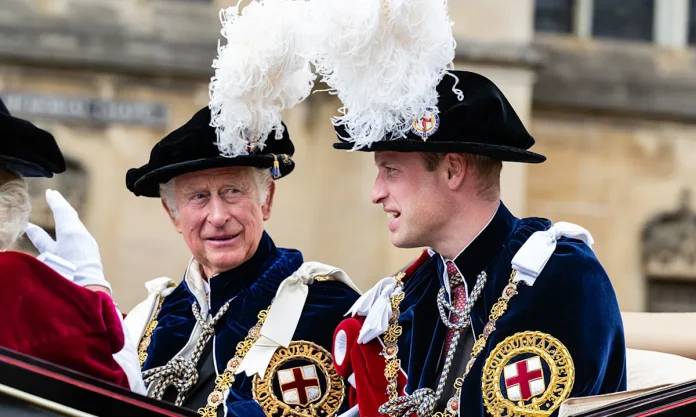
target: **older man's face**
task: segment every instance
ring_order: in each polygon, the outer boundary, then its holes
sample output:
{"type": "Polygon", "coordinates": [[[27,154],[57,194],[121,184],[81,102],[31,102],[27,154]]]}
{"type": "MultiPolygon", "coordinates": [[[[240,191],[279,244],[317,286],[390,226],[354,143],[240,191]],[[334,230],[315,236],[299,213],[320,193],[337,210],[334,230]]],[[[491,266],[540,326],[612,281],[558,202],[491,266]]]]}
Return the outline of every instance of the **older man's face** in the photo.
{"type": "Polygon", "coordinates": [[[169,211],[176,229],[184,238],[194,257],[200,263],[207,277],[235,268],[251,258],[257,249],[263,232],[263,222],[270,217],[273,195],[273,183],[266,201],[260,202],[260,191],[255,183],[253,169],[248,167],[227,167],[189,173],[176,177],[175,184],[175,199],[179,214],[174,215],[169,211]]]}

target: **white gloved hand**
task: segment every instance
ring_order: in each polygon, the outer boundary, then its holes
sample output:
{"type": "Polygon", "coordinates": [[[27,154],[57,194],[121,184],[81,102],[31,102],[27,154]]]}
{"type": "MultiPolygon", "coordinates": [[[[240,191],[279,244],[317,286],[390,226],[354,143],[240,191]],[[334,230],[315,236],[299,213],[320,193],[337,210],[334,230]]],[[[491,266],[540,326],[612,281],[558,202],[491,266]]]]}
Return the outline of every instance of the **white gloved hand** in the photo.
{"type": "Polygon", "coordinates": [[[39,258],[54,255],[76,265],[73,282],[81,286],[96,285],[106,287],[111,293],[111,286],[105,279],[98,244],[80,220],[78,214],[58,191],[46,190],[46,200],[53,213],[55,221],[56,238],[55,242],[48,233],[38,226],[29,223],[25,230],[28,237],[41,254],[39,258]]]}

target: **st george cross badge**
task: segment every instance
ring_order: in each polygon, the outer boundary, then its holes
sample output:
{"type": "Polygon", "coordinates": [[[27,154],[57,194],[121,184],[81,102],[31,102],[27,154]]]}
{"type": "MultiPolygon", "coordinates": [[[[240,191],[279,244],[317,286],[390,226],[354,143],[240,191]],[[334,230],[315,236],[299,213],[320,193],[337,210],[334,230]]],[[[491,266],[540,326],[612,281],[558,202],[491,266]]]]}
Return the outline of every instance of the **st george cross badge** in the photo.
{"type": "Polygon", "coordinates": [[[513,363],[504,367],[504,377],[508,399],[515,401],[526,401],[535,396],[542,394],[545,389],[544,379],[540,356],[533,356],[533,357],[513,363]]]}
{"type": "Polygon", "coordinates": [[[332,417],[336,415],[345,398],[345,383],[335,370],[331,354],[319,345],[308,341],[293,341],[286,347],[279,347],[272,357],[265,377],[254,376],[252,389],[253,397],[259,404],[267,416],[304,417],[332,417]]]}
{"type": "Polygon", "coordinates": [[[286,404],[306,406],[311,403],[316,401],[320,398],[322,393],[317,373],[316,365],[305,365],[307,366],[296,367],[289,369],[278,370],[277,375],[282,393],[283,400],[286,404]]]}
{"type": "Polygon", "coordinates": [[[575,370],[573,361],[567,348],[557,339],[547,333],[528,331],[517,333],[508,337],[493,349],[485,362],[481,381],[484,405],[490,414],[498,416],[539,417],[551,415],[571,393],[574,382],[575,370]]]}
{"type": "Polygon", "coordinates": [[[422,117],[414,121],[411,128],[411,132],[421,137],[425,141],[437,131],[440,123],[440,119],[436,108],[428,107],[422,117]]]}

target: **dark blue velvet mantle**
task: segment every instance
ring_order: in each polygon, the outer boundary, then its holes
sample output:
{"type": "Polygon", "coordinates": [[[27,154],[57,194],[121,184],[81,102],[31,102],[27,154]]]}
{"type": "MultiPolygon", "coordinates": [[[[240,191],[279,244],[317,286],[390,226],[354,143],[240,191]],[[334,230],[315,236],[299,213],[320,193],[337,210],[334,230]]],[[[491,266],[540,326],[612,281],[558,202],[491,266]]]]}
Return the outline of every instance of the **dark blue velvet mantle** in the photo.
{"type": "MultiPolygon", "coordinates": [[[[496,328],[463,384],[460,400],[462,416],[473,417],[488,415],[483,406],[481,383],[482,367],[491,350],[507,337],[521,331],[540,331],[559,339],[568,349],[574,362],[576,375],[571,397],[579,397],[616,392],[626,390],[625,346],[622,322],[614,290],[607,275],[590,248],[579,240],[561,238],[554,253],[533,287],[518,285],[519,294],[510,301],[508,311],[497,321],[496,328]]],[[[446,329],[439,317],[436,302],[436,296],[441,285],[444,267],[440,256],[436,254],[429,259],[405,281],[405,297],[401,304],[400,323],[404,330],[399,342],[399,357],[408,376],[407,393],[423,387],[435,388],[442,366],[440,358],[446,329]]],[[[517,219],[502,204],[489,225],[455,261],[471,290],[480,271],[486,271],[488,278],[485,288],[471,313],[472,325],[477,339],[482,332],[494,303],[498,300],[510,277],[512,257],[533,232],[549,229],[551,222],[545,219],[535,218],[517,219]]]]}
{"type": "MultiPolygon", "coordinates": [[[[244,339],[248,332],[258,321],[258,312],[269,307],[281,282],[298,269],[303,262],[302,254],[298,250],[277,248],[270,237],[264,232],[259,248],[252,258],[238,267],[210,279],[210,292],[211,314],[215,314],[226,301],[234,297],[224,318],[215,325],[215,362],[219,373],[223,372],[227,362],[234,356],[237,344],[244,339]]],[[[309,286],[309,291],[302,314],[293,339],[311,341],[331,351],[334,331],[346,312],[358,298],[358,294],[340,282],[316,282],[309,286]]],[[[191,307],[195,297],[183,280],[172,294],[166,297],[157,318],[159,324],[153,334],[146,361],[143,370],[163,365],[179,352],[187,342],[195,324],[191,307]]],[[[242,373],[236,376],[227,401],[228,416],[264,416],[260,406],[252,398],[252,379],[242,373]]]]}

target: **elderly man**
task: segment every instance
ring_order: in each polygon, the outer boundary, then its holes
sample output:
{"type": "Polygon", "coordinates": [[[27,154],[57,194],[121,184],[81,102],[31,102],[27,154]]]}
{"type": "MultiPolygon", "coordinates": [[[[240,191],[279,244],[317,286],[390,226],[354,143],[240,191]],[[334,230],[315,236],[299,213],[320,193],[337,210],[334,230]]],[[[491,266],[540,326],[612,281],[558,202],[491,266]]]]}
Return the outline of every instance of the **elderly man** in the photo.
{"type": "Polygon", "coordinates": [[[102,271],[96,244],[79,220],[77,214],[57,191],[47,191],[47,199],[56,216],[56,242],[37,226],[28,225],[31,206],[25,177],[50,177],[65,170],[64,158],[52,135],[29,122],[12,116],[0,99],[0,231],[0,266],[1,270],[0,315],[6,323],[0,327],[0,346],[51,362],[139,392],[145,392],[137,367],[129,367],[135,356],[135,346],[128,344],[124,334],[121,318],[110,297],[102,291],[94,292],[87,289],[109,290],[102,271]],[[10,250],[26,227],[28,235],[42,252],[38,259],[23,253],[10,250]]]}
{"type": "Polygon", "coordinates": [[[278,248],[264,229],[264,222],[271,217],[276,181],[292,172],[294,147],[285,128],[281,140],[269,138],[264,148],[249,149],[247,154],[224,158],[216,145],[216,130],[210,126],[212,112],[206,107],[197,112],[188,122],[156,144],[146,165],[127,172],[127,187],[137,196],[160,197],[165,212],[190,249],[192,258],[179,285],[169,279],[159,279],[146,284],[151,296],[129,313],[126,322],[131,332],[139,341],[139,353],[146,384],[152,397],[197,410],[203,415],[261,416],[283,414],[334,415],[344,403],[344,383],[334,370],[329,352],[334,330],[358,295],[347,276],[338,269],[312,262],[304,263],[302,255],[298,250],[278,248]]]}

